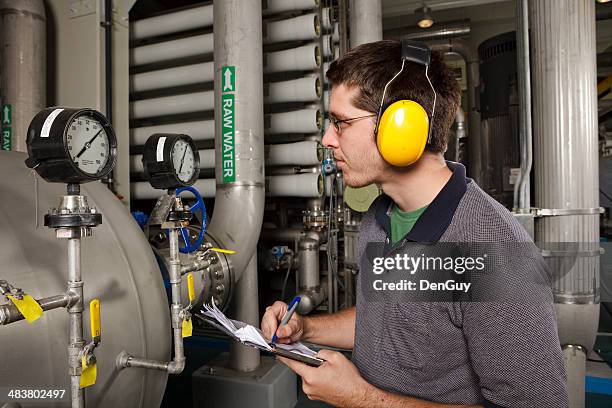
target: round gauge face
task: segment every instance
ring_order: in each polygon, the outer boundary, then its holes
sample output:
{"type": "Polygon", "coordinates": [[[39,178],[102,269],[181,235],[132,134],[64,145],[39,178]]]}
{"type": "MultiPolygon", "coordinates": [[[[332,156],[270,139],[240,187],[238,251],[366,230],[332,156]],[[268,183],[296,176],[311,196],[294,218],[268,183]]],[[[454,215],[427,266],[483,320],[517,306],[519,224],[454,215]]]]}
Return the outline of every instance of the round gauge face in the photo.
{"type": "Polygon", "coordinates": [[[193,150],[187,141],[180,139],[173,144],[171,154],[171,158],[176,175],[179,180],[184,183],[188,183],[193,176],[196,169],[195,166],[195,159],[193,150]]]}
{"type": "Polygon", "coordinates": [[[66,144],[71,159],[76,167],[85,173],[92,175],[97,175],[103,170],[109,160],[110,154],[109,138],[105,130],[98,120],[88,116],[81,116],[73,119],[68,125],[66,136],[66,144]]]}

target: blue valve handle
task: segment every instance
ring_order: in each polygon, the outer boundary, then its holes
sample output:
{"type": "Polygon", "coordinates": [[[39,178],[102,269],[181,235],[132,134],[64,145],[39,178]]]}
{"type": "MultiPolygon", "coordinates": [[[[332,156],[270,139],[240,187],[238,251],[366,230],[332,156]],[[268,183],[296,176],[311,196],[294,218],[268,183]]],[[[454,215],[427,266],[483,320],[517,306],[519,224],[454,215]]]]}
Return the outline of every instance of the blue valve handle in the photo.
{"type": "Polygon", "coordinates": [[[189,191],[195,196],[196,200],[195,204],[189,208],[193,215],[197,210],[201,210],[201,217],[202,223],[198,237],[195,242],[190,242],[189,232],[186,227],[181,228],[181,233],[185,246],[179,248],[179,251],[184,254],[193,252],[201,246],[206,228],[206,210],[204,202],[200,194],[197,189],[191,186],[178,188],[176,191],[177,196],[185,191],[189,191]]]}

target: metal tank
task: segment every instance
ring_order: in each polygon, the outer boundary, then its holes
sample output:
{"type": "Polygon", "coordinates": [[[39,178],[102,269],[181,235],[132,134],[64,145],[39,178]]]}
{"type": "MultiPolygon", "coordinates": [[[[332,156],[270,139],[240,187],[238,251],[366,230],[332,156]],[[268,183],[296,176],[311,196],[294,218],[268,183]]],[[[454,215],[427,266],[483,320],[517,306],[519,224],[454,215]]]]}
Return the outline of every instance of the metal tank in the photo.
{"type": "MultiPolygon", "coordinates": [[[[103,224],[94,228],[92,236],[82,239],[82,269],[85,309],[84,314],[85,340],[90,340],[88,303],[95,297],[101,300],[102,342],[95,351],[98,366],[97,383],[85,390],[87,407],[142,408],[160,407],[168,375],[160,371],[134,369],[117,371],[115,364],[116,356],[124,350],[131,354],[164,361],[170,360],[171,332],[168,302],[160,272],[150,247],[138,226],[122,203],[101,183],[93,182],[82,185],[82,193],[88,197],[90,206],[97,208],[103,215],[103,224]]],[[[0,203],[0,279],[5,279],[37,299],[66,292],[67,275],[67,244],[65,240],[55,238],[55,231],[43,226],[43,215],[51,208],[57,206],[59,196],[65,194],[65,185],[48,183],[38,178],[38,215],[40,226],[36,227],[35,178],[25,164],[26,154],[14,152],[0,152],[0,189],[2,196],[0,203]]],[[[3,387],[12,386],[27,388],[64,388],[69,395],[69,378],[67,365],[68,313],[62,307],[45,313],[42,317],[31,324],[21,321],[0,327],[0,383],[3,387]]],[[[68,406],[69,402],[45,405],[52,407],[68,406]]]]}

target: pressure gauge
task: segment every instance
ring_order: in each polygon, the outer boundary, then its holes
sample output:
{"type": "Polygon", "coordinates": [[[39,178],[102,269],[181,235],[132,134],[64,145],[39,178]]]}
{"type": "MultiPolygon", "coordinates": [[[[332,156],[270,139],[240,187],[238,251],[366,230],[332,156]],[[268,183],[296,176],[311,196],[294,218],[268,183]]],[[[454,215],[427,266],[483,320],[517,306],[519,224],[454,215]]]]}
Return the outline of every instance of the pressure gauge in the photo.
{"type": "Polygon", "coordinates": [[[157,189],[173,189],[192,185],[197,179],[199,175],[199,154],[194,142],[189,136],[182,134],[155,134],[150,136],[145,145],[142,160],[145,175],[153,187],[157,189]]]}
{"type": "Polygon", "coordinates": [[[27,136],[27,147],[29,156],[26,162],[27,166],[36,170],[41,177],[50,182],[78,183],[102,179],[112,171],[116,162],[116,136],[106,117],[99,112],[91,109],[55,108],[47,108],[38,113],[30,123],[27,136]]]}

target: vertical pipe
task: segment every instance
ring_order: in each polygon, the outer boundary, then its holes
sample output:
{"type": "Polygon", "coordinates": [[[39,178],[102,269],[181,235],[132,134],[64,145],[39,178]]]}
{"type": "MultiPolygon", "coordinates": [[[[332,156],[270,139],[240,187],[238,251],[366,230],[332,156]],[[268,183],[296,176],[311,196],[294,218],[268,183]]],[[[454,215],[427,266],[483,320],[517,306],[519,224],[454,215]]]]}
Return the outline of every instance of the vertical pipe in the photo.
{"type": "Polygon", "coordinates": [[[208,232],[227,248],[238,251],[228,259],[234,271],[235,281],[239,280],[257,244],[263,218],[264,198],[263,72],[262,35],[261,1],[219,0],[214,3],[215,106],[219,107],[215,112],[215,166],[216,182],[215,209],[208,232]],[[222,94],[223,74],[222,69],[226,66],[235,66],[235,85],[233,109],[234,115],[234,136],[229,132],[223,132],[223,123],[222,94]],[[233,182],[224,177],[224,165],[233,162],[235,179],[233,182]],[[233,145],[227,141],[233,141],[233,145]]]}
{"type": "Polygon", "coordinates": [[[528,0],[517,0],[517,48],[519,96],[519,109],[521,156],[521,174],[514,187],[514,207],[520,212],[529,212],[531,207],[530,186],[530,178],[532,163],[532,135],[530,59],[529,40],[528,0]]]}
{"type": "Polygon", "coordinates": [[[83,282],[81,276],[81,260],[80,255],[81,243],[80,238],[72,238],[68,240],[68,291],[77,295],[78,299],[76,303],[68,309],[69,317],[69,330],[68,363],[70,380],[72,408],[84,408],[84,394],[80,386],[81,367],[80,354],[85,344],[83,336],[83,321],[82,317],[83,307],[83,282]]]}
{"type": "Polygon", "coordinates": [[[179,256],[179,250],[178,246],[179,232],[178,228],[171,228],[169,240],[170,242],[170,272],[169,270],[172,300],[171,309],[171,321],[173,333],[175,354],[173,360],[173,362],[181,366],[181,372],[185,360],[182,333],[182,321],[180,314],[182,308],[181,299],[181,274],[180,270],[181,266],[179,256]]]}
{"type": "Polygon", "coordinates": [[[365,43],[383,40],[382,25],[382,4],[381,0],[350,0],[350,8],[349,12],[350,18],[350,44],[352,48],[365,43]]]}
{"type": "MultiPolygon", "coordinates": [[[[598,206],[598,157],[595,28],[595,3],[588,1],[558,0],[537,0],[529,2],[529,10],[533,49],[532,58],[534,139],[536,192],[535,203],[538,208],[559,209],[590,209],[598,206]]],[[[560,340],[564,350],[571,407],[584,407],[584,365],[576,360],[576,350],[587,351],[592,349],[596,336],[599,311],[599,256],[588,255],[584,250],[599,246],[599,215],[573,215],[541,218],[536,225],[536,238],[541,243],[578,243],[582,252],[564,272],[562,258],[548,258],[552,273],[560,340]]]]}
{"type": "MultiPolygon", "coordinates": [[[[264,190],[263,78],[262,21],[262,0],[245,1],[239,0],[218,0],[213,3],[214,34],[215,88],[215,115],[216,187],[215,210],[208,232],[228,248],[234,249],[238,252],[228,259],[236,282],[235,319],[258,325],[258,303],[257,270],[255,251],[262,224],[265,195],[264,190]],[[228,66],[234,66],[233,112],[234,130],[233,136],[223,124],[228,113],[222,103],[223,85],[228,66]],[[225,177],[228,161],[233,163],[233,179],[225,177]]],[[[235,345],[231,348],[230,365],[238,371],[252,371],[259,366],[259,350],[235,345]]]]}
{"type": "MultiPolygon", "coordinates": [[[[257,288],[258,284],[257,267],[257,254],[253,253],[241,280],[236,285],[235,293],[234,312],[235,316],[240,320],[252,325],[258,328],[259,323],[258,302],[258,295],[257,288]]],[[[260,355],[259,350],[254,348],[245,346],[235,341],[231,341],[230,346],[230,367],[235,370],[243,372],[247,372],[252,371],[258,368],[260,364],[260,355]]]]}
{"type": "Polygon", "coordinates": [[[0,99],[3,104],[7,104],[10,111],[2,112],[3,120],[0,124],[3,134],[0,150],[11,150],[23,152],[27,151],[26,140],[28,127],[32,117],[46,106],[46,35],[45,31],[46,19],[45,6],[43,0],[0,0],[0,99]]]}

